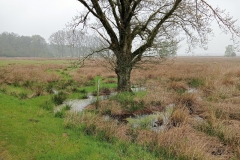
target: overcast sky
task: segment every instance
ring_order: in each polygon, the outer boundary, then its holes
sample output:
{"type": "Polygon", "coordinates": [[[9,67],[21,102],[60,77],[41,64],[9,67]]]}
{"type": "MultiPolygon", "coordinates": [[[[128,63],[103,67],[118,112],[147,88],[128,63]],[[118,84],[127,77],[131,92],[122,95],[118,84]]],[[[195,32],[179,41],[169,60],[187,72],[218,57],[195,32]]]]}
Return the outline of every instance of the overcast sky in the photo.
{"type": "MultiPolygon", "coordinates": [[[[5,32],[3,31],[18,33],[16,34],[29,36],[34,35],[40,35],[47,40],[51,34],[57,31],[65,28],[66,23],[71,21],[72,17],[78,13],[76,12],[81,10],[81,4],[76,0],[13,0],[0,0],[0,33],[5,32]]],[[[217,27],[213,26],[215,34],[215,37],[211,38],[212,40],[209,44],[208,50],[198,49],[194,49],[194,55],[223,55],[225,51],[225,47],[230,44],[233,44],[230,40],[230,36],[222,33],[220,31],[217,27]]],[[[240,27],[240,10],[239,8],[240,4],[240,0],[208,0],[214,7],[218,6],[223,9],[226,9],[235,19],[239,19],[237,23],[240,27]]],[[[190,53],[186,54],[184,44],[179,50],[177,55],[191,55],[190,53]]]]}

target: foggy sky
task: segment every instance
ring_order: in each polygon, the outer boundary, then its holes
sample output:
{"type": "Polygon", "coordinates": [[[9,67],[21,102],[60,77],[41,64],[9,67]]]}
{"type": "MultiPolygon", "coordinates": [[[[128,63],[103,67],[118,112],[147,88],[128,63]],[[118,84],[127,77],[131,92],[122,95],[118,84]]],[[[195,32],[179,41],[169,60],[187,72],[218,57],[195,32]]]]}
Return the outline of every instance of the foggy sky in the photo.
{"type": "MultiPolygon", "coordinates": [[[[47,40],[51,34],[59,30],[64,29],[66,24],[71,21],[72,17],[77,14],[77,11],[81,11],[82,8],[80,3],[76,0],[20,0],[0,0],[0,33],[5,32],[3,31],[16,33],[20,35],[30,36],[35,35],[40,35],[47,40]]],[[[204,50],[198,48],[194,50],[194,55],[203,55],[201,56],[210,55],[223,55],[225,51],[225,47],[230,44],[233,44],[230,40],[230,35],[226,35],[220,32],[216,25],[213,24],[214,34],[215,32],[215,37],[211,38],[212,40],[209,44],[208,50],[204,50]]],[[[208,0],[213,6],[214,8],[218,6],[222,9],[226,9],[235,19],[239,19],[237,23],[240,27],[240,10],[239,8],[240,4],[240,0],[208,0]]],[[[193,55],[190,53],[185,53],[185,44],[182,44],[180,49],[178,51],[178,55],[193,55]]]]}

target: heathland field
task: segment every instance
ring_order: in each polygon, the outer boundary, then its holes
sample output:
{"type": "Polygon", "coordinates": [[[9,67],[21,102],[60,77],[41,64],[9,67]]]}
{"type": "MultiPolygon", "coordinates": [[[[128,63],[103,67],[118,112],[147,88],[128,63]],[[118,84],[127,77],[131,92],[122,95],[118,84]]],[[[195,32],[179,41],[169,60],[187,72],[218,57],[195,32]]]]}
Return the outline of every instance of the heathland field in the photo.
{"type": "Polygon", "coordinates": [[[116,92],[117,78],[114,72],[107,68],[102,60],[88,60],[83,67],[79,67],[76,60],[64,59],[12,59],[4,58],[0,59],[0,160],[25,159],[81,159],[85,160],[114,159],[150,159],[188,159],[211,160],[217,159],[236,160],[240,159],[240,58],[206,57],[180,57],[159,63],[157,62],[142,65],[138,68],[134,69],[131,76],[131,82],[134,90],[140,90],[139,92],[114,94],[110,98],[94,102],[86,107],[82,112],[73,112],[71,104],[66,104],[59,108],[58,106],[69,100],[79,100],[98,95],[97,90],[97,82],[99,82],[99,95],[108,95],[116,92]]]}

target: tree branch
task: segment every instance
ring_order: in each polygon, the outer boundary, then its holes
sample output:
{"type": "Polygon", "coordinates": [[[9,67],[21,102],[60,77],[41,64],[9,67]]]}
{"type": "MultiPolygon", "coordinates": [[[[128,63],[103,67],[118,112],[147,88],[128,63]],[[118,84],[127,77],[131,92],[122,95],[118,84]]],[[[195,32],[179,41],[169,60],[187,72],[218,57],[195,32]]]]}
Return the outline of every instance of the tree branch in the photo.
{"type": "Polygon", "coordinates": [[[111,26],[107,20],[105,15],[102,10],[98,2],[98,0],[91,0],[94,7],[96,11],[100,18],[99,19],[106,30],[109,36],[110,37],[113,44],[113,45],[117,46],[119,45],[117,36],[116,35],[114,31],[111,26]]]}
{"type": "MultiPolygon", "coordinates": [[[[169,12],[165,14],[165,15],[156,26],[152,29],[152,33],[148,36],[148,38],[147,42],[132,53],[132,57],[134,60],[134,57],[139,56],[137,57],[142,56],[143,52],[152,45],[153,41],[157,34],[159,29],[164,22],[172,15],[182,1],[183,0],[175,0],[175,2],[173,6],[169,12]]],[[[134,61],[131,62],[134,64],[141,58],[138,58],[134,61]]]]}

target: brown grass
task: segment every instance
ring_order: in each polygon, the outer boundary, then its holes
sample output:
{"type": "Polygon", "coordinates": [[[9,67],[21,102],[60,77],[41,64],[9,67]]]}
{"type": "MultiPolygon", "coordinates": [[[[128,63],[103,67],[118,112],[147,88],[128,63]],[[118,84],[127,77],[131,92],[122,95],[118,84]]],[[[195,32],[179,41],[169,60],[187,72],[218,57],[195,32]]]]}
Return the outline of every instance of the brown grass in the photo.
{"type": "MultiPolygon", "coordinates": [[[[101,135],[105,140],[110,141],[115,138],[130,142],[134,142],[147,147],[152,150],[165,150],[185,159],[240,159],[240,66],[240,58],[221,58],[215,57],[209,58],[203,57],[199,58],[189,57],[183,57],[175,59],[174,63],[168,62],[159,65],[145,64],[143,69],[134,69],[132,73],[131,83],[146,86],[147,92],[145,96],[141,98],[144,102],[146,110],[162,109],[169,104],[175,104],[175,108],[171,116],[171,121],[170,125],[164,132],[158,133],[148,130],[141,130],[132,128],[127,124],[118,122],[117,120],[105,116],[108,115],[118,115],[124,112],[120,104],[114,101],[105,100],[100,103],[97,112],[95,106],[90,106],[87,113],[80,114],[72,113],[67,115],[64,120],[64,127],[80,127],[84,124],[86,133],[92,134],[97,136],[101,135]],[[199,80],[204,83],[198,84],[194,87],[189,84],[193,80],[199,80]],[[187,92],[191,88],[195,88],[197,92],[191,93],[187,92]],[[202,119],[197,121],[196,117],[202,119]]],[[[107,78],[116,78],[114,71],[110,71],[103,67],[94,61],[86,61],[85,67],[69,71],[66,70],[66,65],[10,65],[0,69],[0,82],[6,84],[23,83],[27,80],[47,83],[60,80],[61,76],[52,71],[63,69],[79,84],[83,84],[97,76],[102,76],[105,81],[114,81],[107,78]]]]}
{"type": "MultiPolygon", "coordinates": [[[[101,102],[98,111],[99,115],[94,118],[86,115],[82,117],[81,122],[87,124],[91,129],[91,125],[97,126],[95,134],[104,130],[107,137],[116,137],[131,142],[133,141],[142,145],[147,146],[153,150],[164,149],[173,153],[179,157],[184,157],[188,159],[229,159],[233,158],[238,159],[240,153],[239,149],[240,111],[239,107],[240,101],[240,69],[239,65],[240,59],[224,58],[186,58],[177,58],[174,63],[167,63],[163,65],[156,65],[146,64],[143,69],[133,70],[131,80],[133,84],[143,85],[147,87],[147,94],[143,98],[147,109],[162,107],[174,103],[176,106],[171,116],[171,127],[161,134],[146,130],[131,129],[128,125],[115,123],[116,121],[107,120],[100,116],[108,114],[116,115],[122,113],[120,104],[113,101],[107,101],[101,102]],[[192,87],[188,83],[194,79],[205,82],[196,87],[197,93],[188,93],[188,89],[192,87]],[[196,125],[207,125],[211,131],[198,129],[197,130],[196,125]],[[196,116],[201,117],[203,121],[196,120],[196,116]]],[[[76,77],[83,77],[89,80],[98,75],[106,78],[115,76],[114,72],[108,72],[103,68],[99,67],[93,60],[87,64],[87,67],[80,69],[73,73],[77,75],[76,77]]]]}
{"type": "MultiPolygon", "coordinates": [[[[170,63],[165,65],[145,65],[145,70],[134,70],[131,79],[133,84],[139,84],[147,87],[147,94],[143,97],[146,107],[152,107],[152,102],[158,102],[163,106],[173,103],[177,106],[171,116],[171,128],[160,134],[145,130],[130,132],[126,130],[122,131],[120,136],[114,132],[114,136],[122,137],[126,131],[125,135],[132,135],[137,143],[160,149],[164,148],[181,157],[187,157],[187,159],[224,159],[239,158],[239,121],[240,113],[239,109],[240,99],[240,69],[239,65],[240,59],[222,58],[201,58],[177,58],[174,63],[170,63]],[[203,118],[202,120],[210,126],[212,133],[207,130],[198,130],[193,126],[202,122],[194,118],[197,116],[203,118]],[[194,79],[200,80],[204,82],[196,87],[197,93],[186,93],[190,87],[189,82],[194,79]]],[[[112,102],[105,102],[100,109],[100,113],[110,112],[115,113],[120,113],[122,108],[112,102]]]]}
{"type": "Polygon", "coordinates": [[[42,82],[47,83],[56,81],[60,79],[60,76],[55,73],[48,72],[48,71],[60,69],[62,69],[65,67],[62,65],[53,65],[49,64],[47,65],[12,65],[4,68],[4,74],[3,74],[1,79],[0,80],[1,83],[5,83],[9,84],[18,83],[20,84],[26,82],[24,81],[42,82]]]}

